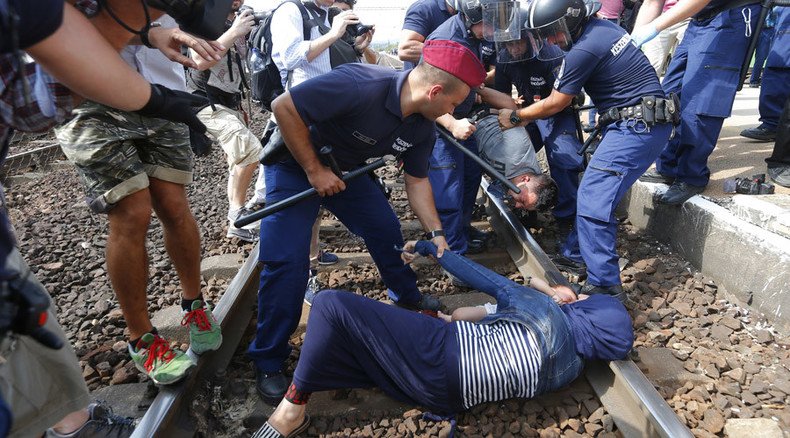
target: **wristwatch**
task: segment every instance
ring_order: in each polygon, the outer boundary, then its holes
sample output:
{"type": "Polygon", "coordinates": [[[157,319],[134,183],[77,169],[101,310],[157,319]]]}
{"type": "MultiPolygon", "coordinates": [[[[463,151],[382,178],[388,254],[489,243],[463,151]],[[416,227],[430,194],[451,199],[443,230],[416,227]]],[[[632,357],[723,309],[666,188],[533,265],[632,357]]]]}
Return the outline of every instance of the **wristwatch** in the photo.
{"type": "Polygon", "coordinates": [[[437,229],[429,232],[427,232],[423,235],[424,240],[431,240],[436,237],[442,236],[443,238],[445,235],[445,233],[443,229],[437,229]]]}
{"type": "Polygon", "coordinates": [[[516,126],[520,124],[523,120],[517,115],[517,111],[513,110],[510,115],[509,120],[512,125],[516,126]]]}

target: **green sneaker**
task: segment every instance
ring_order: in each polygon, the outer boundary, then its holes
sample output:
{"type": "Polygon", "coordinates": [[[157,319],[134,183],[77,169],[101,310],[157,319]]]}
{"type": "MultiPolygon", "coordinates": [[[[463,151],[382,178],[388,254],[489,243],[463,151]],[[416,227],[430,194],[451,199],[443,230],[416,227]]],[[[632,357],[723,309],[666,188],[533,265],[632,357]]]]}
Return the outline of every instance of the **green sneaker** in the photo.
{"type": "Polygon", "coordinates": [[[157,335],[146,333],[137,344],[137,351],[129,344],[128,350],[137,369],[149,376],[156,384],[167,385],[177,382],[185,377],[190,369],[195,366],[191,358],[179,349],[171,348],[169,342],[157,335]]]}
{"type": "Polygon", "coordinates": [[[192,310],[184,313],[181,325],[189,325],[190,347],[194,353],[199,355],[207,351],[213,351],[219,349],[222,343],[221,327],[213,316],[210,305],[200,300],[195,300],[192,304],[192,310]]]}

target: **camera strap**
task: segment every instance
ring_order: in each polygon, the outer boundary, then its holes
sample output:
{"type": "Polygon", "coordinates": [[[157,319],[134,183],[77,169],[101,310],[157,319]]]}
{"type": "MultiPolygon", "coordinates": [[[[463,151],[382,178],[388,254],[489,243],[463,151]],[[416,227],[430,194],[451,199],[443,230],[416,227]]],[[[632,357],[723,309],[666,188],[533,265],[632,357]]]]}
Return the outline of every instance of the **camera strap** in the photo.
{"type": "Polygon", "coordinates": [[[133,29],[117,16],[112,9],[109,4],[106,0],[98,0],[99,7],[104,7],[107,11],[111,18],[124,28],[126,30],[136,35],[147,34],[151,28],[152,24],[148,7],[145,0],[140,0],[146,19],[146,23],[142,29],[138,30],[133,29]]]}

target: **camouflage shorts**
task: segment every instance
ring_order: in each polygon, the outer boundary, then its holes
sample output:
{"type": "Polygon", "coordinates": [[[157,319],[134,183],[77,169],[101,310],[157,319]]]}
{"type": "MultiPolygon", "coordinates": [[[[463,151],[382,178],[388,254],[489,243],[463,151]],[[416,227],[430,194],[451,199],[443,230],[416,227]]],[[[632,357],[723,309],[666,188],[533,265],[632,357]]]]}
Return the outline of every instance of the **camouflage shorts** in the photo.
{"type": "Polygon", "coordinates": [[[179,184],[189,184],[192,180],[193,154],[190,148],[188,128],[184,125],[140,116],[136,114],[113,109],[93,102],[85,102],[74,110],[74,118],[56,130],[56,135],[65,155],[77,168],[87,192],[87,201],[93,212],[106,213],[115,204],[125,197],[149,186],[149,177],[179,184]]]}

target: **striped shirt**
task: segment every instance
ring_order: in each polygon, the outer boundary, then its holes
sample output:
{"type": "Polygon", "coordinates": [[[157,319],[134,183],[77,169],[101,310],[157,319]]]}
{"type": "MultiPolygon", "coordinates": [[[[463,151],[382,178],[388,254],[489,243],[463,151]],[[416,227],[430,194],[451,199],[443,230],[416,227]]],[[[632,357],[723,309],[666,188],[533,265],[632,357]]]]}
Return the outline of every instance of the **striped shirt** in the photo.
{"type": "MultiPolygon", "coordinates": [[[[306,60],[310,45],[310,41],[304,41],[302,17],[298,7],[292,3],[286,3],[279,7],[272,17],[271,24],[272,46],[272,59],[280,71],[282,83],[286,90],[307,80],[331,71],[329,49],[323,51],[311,61],[306,60]],[[290,87],[287,83],[288,70],[293,72],[290,87]]],[[[318,27],[313,26],[310,32],[310,40],[315,40],[323,36],[318,27]]],[[[323,24],[329,29],[328,14],[323,15],[323,24]]],[[[315,19],[317,14],[308,8],[308,13],[315,19]]]]}
{"type": "Polygon", "coordinates": [[[534,396],[537,388],[539,371],[543,360],[535,335],[528,327],[514,322],[501,321],[490,324],[476,324],[463,321],[457,322],[459,346],[460,368],[459,375],[464,408],[469,408],[481,403],[502,400],[516,397],[529,398],[534,396]]]}

